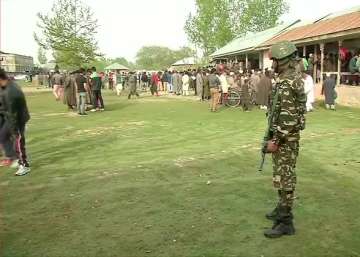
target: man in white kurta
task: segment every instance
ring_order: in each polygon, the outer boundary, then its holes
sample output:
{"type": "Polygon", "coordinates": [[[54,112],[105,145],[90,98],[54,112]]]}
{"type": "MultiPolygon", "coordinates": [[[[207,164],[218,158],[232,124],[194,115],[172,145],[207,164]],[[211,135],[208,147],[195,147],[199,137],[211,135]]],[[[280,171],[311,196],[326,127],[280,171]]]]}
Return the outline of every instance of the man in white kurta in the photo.
{"type": "Polygon", "coordinates": [[[305,94],[307,95],[307,100],[306,107],[308,112],[313,111],[313,104],[315,101],[315,86],[313,78],[309,75],[304,73],[304,79],[303,77],[304,83],[305,94]]]}

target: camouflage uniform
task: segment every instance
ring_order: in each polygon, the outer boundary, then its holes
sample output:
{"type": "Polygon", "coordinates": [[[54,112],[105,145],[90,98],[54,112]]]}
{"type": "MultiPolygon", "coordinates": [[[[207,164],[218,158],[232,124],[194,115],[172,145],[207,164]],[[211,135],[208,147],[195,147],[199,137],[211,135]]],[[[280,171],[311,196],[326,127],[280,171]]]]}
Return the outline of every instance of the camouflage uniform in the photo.
{"type": "Polygon", "coordinates": [[[273,183],[275,188],[279,190],[279,195],[280,199],[279,203],[281,206],[292,207],[293,203],[295,187],[296,187],[296,174],[295,170],[299,149],[300,131],[304,129],[305,123],[306,101],[306,95],[304,91],[304,85],[300,73],[298,73],[294,70],[290,70],[280,75],[278,82],[273,90],[273,95],[272,99],[275,99],[276,90],[278,93],[278,101],[271,104],[274,105],[274,112],[272,124],[273,139],[279,146],[279,150],[272,154],[273,162],[273,183]]]}
{"type": "Polygon", "coordinates": [[[137,78],[133,73],[131,74],[130,75],[128,79],[128,83],[127,81],[129,87],[130,93],[129,91],[128,99],[130,99],[132,95],[137,95],[135,96],[139,97],[139,94],[137,92],[137,78]]]}
{"type": "Polygon", "coordinates": [[[264,232],[264,235],[269,238],[277,238],[286,235],[295,235],[295,230],[293,220],[292,208],[294,200],[294,195],[297,180],[295,171],[296,163],[299,152],[300,131],[305,128],[306,98],[302,77],[300,72],[296,70],[297,59],[295,58],[296,46],[290,42],[285,41],[276,44],[270,48],[270,53],[271,57],[274,61],[275,67],[278,71],[280,75],[272,93],[269,120],[270,127],[269,130],[271,139],[267,144],[267,151],[272,152],[273,164],[273,186],[278,189],[279,197],[279,202],[274,210],[270,213],[266,215],[267,218],[273,220],[274,224],[272,228],[264,232]]]}

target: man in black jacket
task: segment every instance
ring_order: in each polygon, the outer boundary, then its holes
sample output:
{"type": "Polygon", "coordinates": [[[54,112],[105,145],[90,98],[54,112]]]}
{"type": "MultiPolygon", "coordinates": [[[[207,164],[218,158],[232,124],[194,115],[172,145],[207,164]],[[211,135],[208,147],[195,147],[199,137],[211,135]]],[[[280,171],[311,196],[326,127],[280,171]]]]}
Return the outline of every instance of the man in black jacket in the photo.
{"type": "Polygon", "coordinates": [[[27,159],[25,145],[25,130],[26,124],[30,119],[30,117],[24,93],[22,91],[14,81],[10,81],[6,73],[3,69],[0,69],[0,115],[7,127],[6,129],[10,132],[8,136],[15,140],[15,148],[18,155],[19,161],[19,166],[18,170],[14,175],[21,176],[25,175],[30,172],[30,167],[27,159]]]}

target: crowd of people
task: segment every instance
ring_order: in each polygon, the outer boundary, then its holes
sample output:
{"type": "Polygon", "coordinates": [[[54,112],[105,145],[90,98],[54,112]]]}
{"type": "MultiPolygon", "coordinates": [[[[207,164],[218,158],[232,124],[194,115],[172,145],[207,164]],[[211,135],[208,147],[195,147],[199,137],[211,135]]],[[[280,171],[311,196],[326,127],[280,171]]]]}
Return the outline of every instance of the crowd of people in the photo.
{"type": "Polygon", "coordinates": [[[87,115],[87,110],[93,112],[104,111],[105,109],[104,101],[102,96],[103,82],[103,75],[97,72],[96,67],[92,67],[91,69],[85,70],[83,67],[73,72],[67,72],[61,73],[57,70],[51,75],[49,83],[56,101],[60,101],[67,105],[69,110],[77,111],[80,116],[84,116],[87,115]]]}
{"type": "MultiPolygon", "coordinates": [[[[82,68],[70,73],[56,71],[50,77],[49,83],[52,88],[55,99],[67,105],[68,109],[77,111],[80,116],[87,115],[87,111],[96,112],[105,110],[104,101],[102,95],[102,89],[108,89],[114,91],[118,96],[123,95],[126,89],[129,99],[133,96],[139,97],[139,91],[144,92],[150,91],[152,96],[159,96],[163,94],[171,94],[179,96],[195,95],[201,101],[208,101],[212,112],[217,112],[220,105],[226,104],[229,99],[229,92],[237,91],[240,96],[240,105],[244,111],[249,112],[255,107],[264,110],[268,109],[271,92],[277,82],[277,75],[270,70],[262,71],[258,69],[248,70],[241,70],[238,64],[221,64],[206,67],[195,70],[193,69],[184,71],[170,70],[155,72],[112,72],[106,73],[97,71],[96,67],[86,70],[82,68]]],[[[315,99],[315,84],[317,80],[309,64],[305,65],[303,60],[299,59],[298,72],[302,75],[308,100],[307,105],[307,111],[313,111],[315,99]]],[[[325,105],[327,109],[335,110],[336,90],[336,76],[327,72],[322,89],[322,93],[325,97],[325,105]]]]}
{"type": "MultiPolygon", "coordinates": [[[[237,70],[235,66],[218,65],[217,67],[206,67],[202,69],[194,70],[180,71],[172,70],[174,71],[155,72],[151,74],[144,72],[138,75],[138,80],[140,84],[140,88],[144,90],[149,87],[152,95],[159,96],[159,92],[163,92],[176,95],[189,96],[191,91],[201,101],[210,101],[210,110],[214,112],[218,110],[220,104],[224,104],[228,99],[230,90],[239,92],[241,100],[241,105],[243,110],[248,112],[255,106],[263,110],[267,110],[272,89],[276,83],[276,75],[268,70],[263,71],[257,70],[246,71],[241,70],[237,70]]],[[[302,72],[308,98],[308,102],[307,107],[309,112],[313,110],[313,104],[315,100],[315,84],[312,76],[305,72],[302,72]]]]}

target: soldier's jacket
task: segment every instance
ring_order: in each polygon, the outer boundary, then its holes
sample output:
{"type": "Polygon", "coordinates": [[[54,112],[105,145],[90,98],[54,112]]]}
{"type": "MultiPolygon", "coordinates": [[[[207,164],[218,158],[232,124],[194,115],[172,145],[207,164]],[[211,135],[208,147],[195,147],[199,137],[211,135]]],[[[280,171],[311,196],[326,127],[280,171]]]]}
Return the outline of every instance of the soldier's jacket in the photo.
{"type": "Polygon", "coordinates": [[[130,91],[136,91],[137,81],[137,77],[133,75],[130,75],[128,79],[128,82],[127,82],[130,89],[130,91]]]}
{"type": "Polygon", "coordinates": [[[305,122],[306,104],[307,98],[304,89],[304,83],[301,77],[301,74],[293,70],[289,70],[280,75],[276,85],[273,89],[272,94],[272,101],[271,105],[274,112],[271,129],[273,135],[273,139],[278,143],[290,141],[298,141],[300,138],[300,131],[305,128],[305,122]],[[278,95],[278,100],[275,104],[274,100],[277,93],[278,95]]]}

